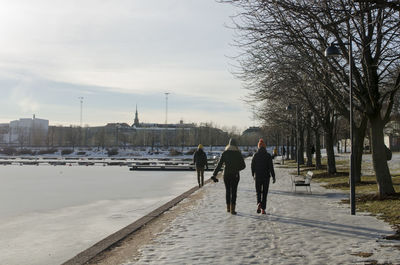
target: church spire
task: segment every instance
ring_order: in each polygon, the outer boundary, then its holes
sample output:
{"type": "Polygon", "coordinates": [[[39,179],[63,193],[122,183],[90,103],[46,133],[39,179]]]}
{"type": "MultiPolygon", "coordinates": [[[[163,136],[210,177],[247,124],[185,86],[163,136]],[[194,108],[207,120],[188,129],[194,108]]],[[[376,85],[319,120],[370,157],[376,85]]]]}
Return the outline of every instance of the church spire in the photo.
{"type": "Polygon", "coordinates": [[[137,103],[136,105],[136,109],[134,122],[134,126],[138,127],[139,125],[139,120],[138,116],[137,103]]]}

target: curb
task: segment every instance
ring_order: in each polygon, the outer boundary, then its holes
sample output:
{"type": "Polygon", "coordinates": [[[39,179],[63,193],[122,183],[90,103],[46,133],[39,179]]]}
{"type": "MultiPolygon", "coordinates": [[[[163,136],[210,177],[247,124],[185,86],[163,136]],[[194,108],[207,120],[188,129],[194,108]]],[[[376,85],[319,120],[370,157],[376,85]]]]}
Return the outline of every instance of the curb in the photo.
{"type": "MultiPolygon", "coordinates": [[[[108,236],[92,246],[81,252],[74,257],[61,264],[63,265],[81,265],[86,264],[91,260],[104,251],[109,249],[113,246],[137,231],[156,218],[186,198],[199,189],[200,187],[196,186],[185,192],[168,202],[132,223],[116,232],[108,236]]],[[[211,179],[208,179],[203,183],[206,184],[212,181],[211,179]]]]}

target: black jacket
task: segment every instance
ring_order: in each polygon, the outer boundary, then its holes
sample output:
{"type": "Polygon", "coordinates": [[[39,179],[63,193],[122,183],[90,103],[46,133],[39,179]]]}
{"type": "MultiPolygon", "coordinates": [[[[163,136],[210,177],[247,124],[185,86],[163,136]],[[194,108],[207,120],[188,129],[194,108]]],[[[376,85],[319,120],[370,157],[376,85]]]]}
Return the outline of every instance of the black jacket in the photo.
{"type": "Polygon", "coordinates": [[[197,168],[198,167],[208,167],[207,157],[205,152],[201,149],[199,149],[194,153],[193,160],[193,161],[197,168]]]}
{"type": "Polygon", "coordinates": [[[231,175],[236,175],[239,171],[244,169],[246,166],[242,155],[238,148],[235,146],[229,145],[222,154],[216,167],[213,173],[213,176],[216,176],[220,170],[223,164],[225,165],[224,170],[224,176],[231,175]]]}
{"type": "Polygon", "coordinates": [[[258,150],[254,155],[252,159],[251,165],[252,175],[256,177],[256,179],[260,180],[268,178],[269,178],[271,175],[274,180],[275,178],[275,174],[271,155],[268,153],[264,147],[262,147],[258,149],[258,150]]]}

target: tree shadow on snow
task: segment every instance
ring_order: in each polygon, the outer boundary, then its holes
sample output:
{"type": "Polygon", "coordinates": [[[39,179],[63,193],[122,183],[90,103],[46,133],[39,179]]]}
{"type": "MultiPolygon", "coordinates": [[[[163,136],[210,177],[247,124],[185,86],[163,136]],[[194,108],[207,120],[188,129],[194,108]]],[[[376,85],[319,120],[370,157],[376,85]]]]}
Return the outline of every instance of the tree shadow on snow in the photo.
{"type": "Polygon", "coordinates": [[[310,197],[329,198],[335,198],[340,199],[349,197],[348,196],[348,194],[344,193],[336,192],[332,193],[317,193],[315,192],[311,193],[304,191],[295,191],[297,192],[292,191],[274,190],[269,190],[269,194],[283,195],[287,196],[300,197],[310,197]]]}
{"type": "Polygon", "coordinates": [[[382,238],[389,233],[388,231],[365,227],[356,226],[317,220],[301,218],[297,217],[289,216],[278,215],[273,213],[267,213],[267,215],[263,215],[249,214],[241,212],[238,212],[237,216],[245,218],[250,218],[265,222],[274,222],[279,223],[290,224],[298,226],[298,229],[307,228],[312,228],[313,231],[306,230],[305,233],[313,233],[318,234],[319,232],[323,233],[327,233],[331,235],[335,235],[349,237],[354,238],[354,237],[371,239],[382,238]]]}
{"type": "MultiPolygon", "coordinates": [[[[278,190],[270,189],[268,193],[269,194],[282,195],[286,196],[299,197],[303,197],[330,198],[334,198],[341,199],[348,198],[348,194],[344,193],[338,193],[340,192],[334,193],[320,193],[316,192],[310,193],[306,191],[301,191],[297,190],[296,192],[292,191],[282,190],[278,190]]],[[[241,193],[251,193],[256,194],[256,193],[255,189],[239,189],[238,192],[241,193]]]]}

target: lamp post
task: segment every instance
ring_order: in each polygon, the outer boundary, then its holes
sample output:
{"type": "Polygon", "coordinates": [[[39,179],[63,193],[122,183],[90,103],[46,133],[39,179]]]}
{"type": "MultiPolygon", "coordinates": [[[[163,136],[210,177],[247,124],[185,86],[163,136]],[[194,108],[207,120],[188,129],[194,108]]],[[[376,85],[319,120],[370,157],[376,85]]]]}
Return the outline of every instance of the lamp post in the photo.
{"type": "MultiPolygon", "coordinates": [[[[301,175],[300,174],[300,170],[299,157],[300,157],[299,150],[299,132],[298,127],[299,129],[298,118],[298,108],[296,104],[295,106],[295,110],[296,128],[296,151],[297,169],[297,176],[301,175]]],[[[290,103],[285,110],[292,111],[293,109],[293,107],[290,103]]]]}
{"type": "Polygon", "coordinates": [[[80,101],[80,127],[82,127],[82,111],[83,99],[85,98],[81,97],[78,97],[78,98],[80,101]]]}
{"type": "Polygon", "coordinates": [[[165,93],[164,93],[166,97],[165,100],[166,98],[166,114],[165,123],[167,126],[168,120],[168,95],[171,93],[167,92],[165,93]]]}
{"type": "MultiPolygon", "coordinates": [[[[351,146],[350,157],[350,195],[351,215],[355,215],[356,212],[355,207],[355,182],[354,169],[353,136],[353,97],[352,74],[352,65],[353,61],[352,50],[352,38],[350,34],[347,43],[344,43],[345,45],[349,45],[348,55],[349,65],[349,104],[350,112],[349,116],[350,128],[350,142],[351,146]]],[[[325,51],[325,56],[328,57],[339,56],[342,54],[336,46],[336,43],[332,43],[325,51]]]]}

